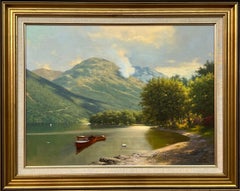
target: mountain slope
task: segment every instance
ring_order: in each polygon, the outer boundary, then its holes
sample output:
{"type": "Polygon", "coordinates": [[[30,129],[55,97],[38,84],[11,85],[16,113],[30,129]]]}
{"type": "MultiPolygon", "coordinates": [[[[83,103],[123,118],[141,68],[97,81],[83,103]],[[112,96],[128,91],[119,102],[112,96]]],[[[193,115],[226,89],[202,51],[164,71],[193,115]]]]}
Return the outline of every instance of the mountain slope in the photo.
{"type": "Polygon", "coordinates": [[[150,79],[160,77],[167,77],[162,73],[155,71],[157,70],[152,69],[149,67],[144,67],[137,66],[133,67],[135,68],[135,73],[133,74],[133,78],[134,77],[142,81],[142,82],[146,82],[145,83],[149,81],[150,79]]]}
{"type": "Polygon", "coordinates": [[[101,101],[101,110],[111,109],[115,110],[126,109],[139,109],[140,93],[143,86],[143,83],[133,77],[127,78],[122,77],[119,72],[119,68],[113,63],[107,60],[100,58],[95,58],[95,57],[86,60],[75,66],[71,69],[65,72],[59,77],[52,82],[62,86],[72,92],[76,94],[96,100],[101,101]]]}
{"type": "Polygon", "coordinates": [[[26,87],[27,93],[26,91],[27,123],[74,123],[79,122],[83,118],[89,117],[90,114],[95,113],[98,108],[100,103],[94,100],[76,95],[68,91],[62,87],[55,84],[27,70],[26,75],[27,80],[26,87]]]}
{"type": "Polygon", "coordinates": [[[61,75],[63,73],[60,71],[56,71],[43,68],[41,68],[39,69],[33,70],[32,72],[50,81],[54,80],[55,79],[61,75]]]}

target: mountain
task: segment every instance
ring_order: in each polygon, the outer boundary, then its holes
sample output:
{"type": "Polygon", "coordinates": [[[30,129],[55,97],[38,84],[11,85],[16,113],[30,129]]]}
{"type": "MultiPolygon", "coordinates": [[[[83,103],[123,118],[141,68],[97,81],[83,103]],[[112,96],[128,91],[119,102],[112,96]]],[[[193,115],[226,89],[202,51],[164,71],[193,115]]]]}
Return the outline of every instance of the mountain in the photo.
{"type": "Polygon", "coordinates": [[[116,64],[105,59],[93,57],[83,61],[79,64],[76,65],[71,69],[63,73],[57,78],[53,82],[57,84],[62,86],[75,94],[90,98],[99,101],[101,106],[100,110],[107,110],[112,109],[112,110],[135,109],[140,109],[139,103],[140,99],[140,93],[144,84],[140,81],[133,77],[125,78],[120,74],[118,66],[116,64]]]}
{"type": "Polygon", "coordinates": [[[149,81],[150,79],[160,77],[167,77],[164,74],[159,72],[155,70],[150,68],[151,67],[144,67],[137,66],[133,67],[135,68],[135,73],[133,74],[133,78],[134,77],[140,80],[145,83],[149,81]]]}
{"type": "Polygon", "coordinates": [[[56,71],[43,68],[41,68],[39,69],[33,70],[32,72],[44,78],[49,80],[50,81],[54,80],[55,79],[61,75],[63,73],[60,71],[56,71]]]}
{"type": "Polygon", "coordinates": [[[84,118],[88,118],[90,114],[95,113],[98,109],[100,104],[98,101],[87,98],[82,96],[76,95],[73,93],[60,86],[55,84],[50,81],[39,76],[27,70],[26,73],[26,91],[27,123],[73,123],[80,122],[84,118]]]}

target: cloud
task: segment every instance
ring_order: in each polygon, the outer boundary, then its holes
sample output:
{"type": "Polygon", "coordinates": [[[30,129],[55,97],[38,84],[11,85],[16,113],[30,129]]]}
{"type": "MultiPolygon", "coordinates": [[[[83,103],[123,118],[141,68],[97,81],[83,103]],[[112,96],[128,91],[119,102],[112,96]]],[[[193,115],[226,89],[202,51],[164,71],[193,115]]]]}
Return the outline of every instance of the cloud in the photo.
{"type": "Polygon", "coordinates": [[[185,76],[183,77],[189,78],[193,75],[196,70],[202,66],[202,63],[199,62],[199,58],[194,58],[193,60],[189,62],[184,62],[178,63],[177,62],[175,66],[156,67],[156,69],[157,71],[162,73],[169,77],[176,75],[185,76]]]}
{"type": "Polygon", "coordinates": [[[134,66],[133,68],[127,56],[126,55],[126,51],[124,49],[120,49],[118,50],[117,51],[118,57],[117,61],[117,65],[120,67],[120,71],[123,77],[127,78],[131,75],[134,74],[135,70],[134,66]]]}
{"type": "Polygon", "coordinates": [[[100,30],[97,32],[92,32],[88,33],[88,36],[92,39],[114,39],[122,42],[135,43],[140,43],[154,46],[155,48],[159,48],[164,45],[173,43],[175,40],[175,28],[172,26],[148,26],[144,25],[146,26],[136,26],[132,27],[126,26],[116,26],[100,27],[100,30]]]}
{"type": "Polygon", "coordinates": [[[69,66],[73,67],[74,66],[82,62],[84,60],[80,57],[75,58],[77,59],[72,60],[69,64],[69,66]]]}
{"type": "Polygon", "coordinates": [[[49,70],[51,70],[50,64],[40,64],[40,63],[38,64],[42,67],[41,68],[49,70]]]}
{"type": "Polygon", "coordinates": [[[175,64],[176,62],[176,60],[171,59],[166,61],[168,62],[167,63],[171,64],[175,64]]]}
{"type": "Polygon", "coordinates": [[[61,25],[57,26],[41,25],[29,25],[27,28],[27,46],[26,50],[27,54],[26,58],[27,68],[31,70],[41,68],[44,64],[48,64],[52,69],[66,71],[83,60],[92,57],[99,57],[107,59],[122,67],[122,71],[129,71],[125,74],[134,72],[131,65],[136,66],[163,67],[166,69],[185,62],[189,62],[195,58],[199,57],[202,63],[214,57],[210,54],[213,52],[213,26],[208,26],[204,28],[203,26],[195,27],[197,26],[159,25],[97,25],[71,26],[61,25]],[[42,65],[36,65],[40,62],[42,65]],[[113,45],[117,45],[115,48],[113,45]]]}
{"type": "Polygon", "coordinates": [[[56,50],[52,50],[50,53],[50,55],[55,56],[57,56],[57,51],[56,50]]]}

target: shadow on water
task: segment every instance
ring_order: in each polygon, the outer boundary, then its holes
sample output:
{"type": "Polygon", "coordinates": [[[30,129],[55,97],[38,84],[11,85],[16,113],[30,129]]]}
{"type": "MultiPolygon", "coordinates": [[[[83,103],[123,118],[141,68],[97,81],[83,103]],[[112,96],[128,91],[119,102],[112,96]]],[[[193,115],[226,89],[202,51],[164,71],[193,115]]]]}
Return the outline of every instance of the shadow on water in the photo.
{"type": "Polygon", "coordinates": [[[152,149],[157,149],[163,147],[180,142],[184,142],[189,140],[189,137],[173,132],[163,131],[156,129],[149,129],[145,134],[146,139],[150,145],[151,145],[152,149]]]}

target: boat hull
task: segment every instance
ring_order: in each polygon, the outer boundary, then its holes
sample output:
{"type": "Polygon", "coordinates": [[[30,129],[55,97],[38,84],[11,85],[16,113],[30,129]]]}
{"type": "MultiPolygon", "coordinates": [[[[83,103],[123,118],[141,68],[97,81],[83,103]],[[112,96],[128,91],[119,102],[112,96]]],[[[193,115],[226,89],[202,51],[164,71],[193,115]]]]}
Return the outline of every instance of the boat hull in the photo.
{"type": "MultiPolygon", "coordinates": [[[[80,153],[83,150],[95,143],[101,141],[105,141],[106,139],[106,137],[104,136],[89,136],[91,137],[87,137],[87,141],[86,138],[85,136],[84,138],[86,141],[82,142],[78,140],[75,142],[76,150],[76,154],[80,153]]],[[[80,137],[83,138],[82,136],[80,137]]]]}

